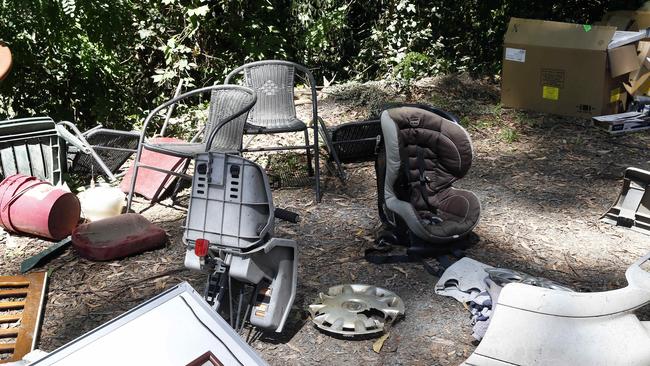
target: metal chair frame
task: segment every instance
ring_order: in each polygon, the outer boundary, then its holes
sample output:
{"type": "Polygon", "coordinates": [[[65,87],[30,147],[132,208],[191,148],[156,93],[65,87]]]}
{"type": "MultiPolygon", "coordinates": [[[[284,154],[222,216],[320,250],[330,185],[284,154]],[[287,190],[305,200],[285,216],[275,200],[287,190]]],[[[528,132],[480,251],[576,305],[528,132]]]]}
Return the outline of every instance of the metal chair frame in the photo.
{"type": "MultiPolygon", "coordinates": [[[[251,101],[238,111],[222,119],[215,127],[206,139],[206,152],[211,151],[211,147],[216,136],[220,129],[233,120],[249,111],[257,101],[257,97],[253,90],[242,86],[234,85],[214,85],[195,89],[177,96],[162,104],[157,107],[149,113],[144,122],[133,167],[133,174],[127,202],[127,213],[130,210],[133,198],[138,172],[140,168],[148,169],[172,175],[183,179],[192,180],[192,176],[184,173],[180,173],[159,168],[154,166],[139,163],[143,150],[147,145],[145,141],[147,128],[152,120],[160,111],[173,105],[187,98],[195,95],[218,90],[237,89],[251,94],[251,101]]],[[[194,137],[191,141],[195,141],[205,129],[201,129],[194,137]]]]}

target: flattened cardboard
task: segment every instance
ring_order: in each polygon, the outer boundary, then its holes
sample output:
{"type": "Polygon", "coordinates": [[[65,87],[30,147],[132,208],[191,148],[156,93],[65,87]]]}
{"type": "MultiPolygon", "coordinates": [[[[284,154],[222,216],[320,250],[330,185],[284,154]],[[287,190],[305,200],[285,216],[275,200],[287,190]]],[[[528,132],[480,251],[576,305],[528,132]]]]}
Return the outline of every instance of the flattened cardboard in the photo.
{"type": "Polygon", "coordinates": [[[646,73],[648,72],[648,68],[646,68],[644,64],[639,69],[632,72],[628,75],[628,81],[630,85],[634,84],[636,80],[637,80],[646,73]]]}
{"type": "Polygon", "coordinates": [[[619,14],[615,14],[603,25],[608,25],[613,26],[617,28],[617,30],[628,30],[633,21],[634,20],[627,16],[619,14]]]}
{"type": "Polygon", "coordinates": [[[636,31],[650,27],[650,11],[644,10],[631,11],[627,10],[615,11],[607,12],[600,23],[606,25],[614,26],[619,30],[625,30],[636,31]]]}
{"type": "Polygon", "coordinates": [[[526,19],[512,18],[504,39],[504,55],[502,77],[501,101],[504,106],[572,116],[589,117],[618,112],[624,99],[621,95],[625,94],[621,83],[625,80],[612,78],[607,69],[607,46],[617,28],[609,26],[591,26],[526,19]],[[521,51],[509,51],[509,55],[525,54],[525,60],[515,60],[505,57],[508,48],[521,51]]]}
{"type": "Polygon", "coordinates": [[[633,16],[634,21],[630,27],[629,30],[638,30],[645,29],[649,27],[650,27],[650,11],[635,11],[634,14],[634,18],[633,16]]]}
{"type": "Polygon", "coordinates": [[[641,65],[637,53],[637,49],[636,45],[630,44],[621,47],[610,49],[608,50],[608,54],[610,66],[610,74],[612,77],[616,77],[638,70],[641,65]]]}
{"type": "Polygon", "coordinates": [[[635,11],[620,10],[622,11],[615,11],[607,12],[600,23],[603,25],[614,26],[618,30],[622,31],[629,30],[635,20],[635,11]]]}
{"type": "Polygon", "coordinates": [[[625,83],[624,87],[629,94],[633,96],[643,95],[647,93],[650,88],[650,72],[646,71],[646,72],[635,80],[629,84],[625,83]]]}
{"type": "Polygon", "coordinates": [[[638,45],[638,59],[641,67],[637,70],[630,72],[628,79],[630,84],[632,84],[648,71],[650,71],[650,61],[647,56],[650,56],[650,42],[646,41],[640,41],[638,45]]]}
{"type": "Polygon", "coordinates": [[[638,58],[640,63],[644,66],[650,70],[650,67],[647,67],[648,63],[648,57],[650,57],[650,42],[648,41],[640,41],[638,47],[638,58]]]}

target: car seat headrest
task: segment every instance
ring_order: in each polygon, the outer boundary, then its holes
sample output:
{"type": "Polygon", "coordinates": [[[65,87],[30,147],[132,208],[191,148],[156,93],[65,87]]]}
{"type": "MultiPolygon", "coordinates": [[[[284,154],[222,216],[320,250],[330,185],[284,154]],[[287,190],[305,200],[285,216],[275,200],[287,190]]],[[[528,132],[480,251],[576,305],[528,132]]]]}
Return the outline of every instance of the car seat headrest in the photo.
{"type": "Polygon", "coordinates": [[[465,176],[471,166],[473,155],[473,149],[470,137],[463,127],[436,114],[420,108],[410,107],[401,107],[387,110],[386,112],[395,123],[398,129],[398,136],[400,152],[404,160],[408,155],[410,168],[413,174],[417,174],[417,155],[422,153],[427,161],[427,170],[437,170],[440,178],[449,182],[438,181],[436,185],[441,186],[465,176]]]}

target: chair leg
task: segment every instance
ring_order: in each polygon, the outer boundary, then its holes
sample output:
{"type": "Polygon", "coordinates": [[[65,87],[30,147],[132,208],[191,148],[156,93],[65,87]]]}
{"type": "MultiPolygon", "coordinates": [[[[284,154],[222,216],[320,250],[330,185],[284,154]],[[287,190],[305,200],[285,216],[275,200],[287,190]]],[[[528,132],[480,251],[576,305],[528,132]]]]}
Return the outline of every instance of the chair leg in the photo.
{"type": "MultiPolygon", "coordinates": [[[[307,166],[307,171],[309,176],[313,176],[314,175],[314,171],[312,166],[311,155],[311,150],[309,138],[309,130],[307,127],[304,131],[305,142],[305,146],[307,146],[306,150],[307,166]]],[[[317,136],[316,139],[317,141],[317,136]]]]}
{"type": "Polygon", "coordinates": [[[318,123],[316,120],[313,124],[314,132],[314,152],[315,182],[315,186],[316,202],[320,204],[321,198],[320,175],[320,162],[319,158],[320,154],[319,144],[318,123]]]}
{"type": "Polygon", "coordinates": [[[143,146],[141,142],[138,147],[137,153],[133,165],[134,169],[133,170],[133,174],[131,178],[131,183],[129,192],[128,197],[126,209],[126,213],[129,213],[131,208],[132,202],[133,197],[136,184],[137,176],[139,168],[139,162],[142,154],[142,150],[143,146]]]}
{"type": "MultiPolygon", "coordinates": [[[[182,186],[183,178],[179,177],[176,177],[176,183],[170,197],[173,203],[177,203],[176,201],[177,195],[180,190],[181,186],[182,186]]],[[[183,164],[184,166],[181,170],[182,173],[186,174],[190,164],[190,160],[188,159],[183,164]]]]}
{"type": "Polygon", "coordinates": [[[320,137],[322,137],[324,141],[326,149],[328,150],[329,156],[328,160],[326,162],[328,170],[330,170],[333,175],[337,176],[343,185],[347,184],[346,183],[346,173],[339,158],[328,131],[326,126],[323,120],[319,118],[320,137]],[[333,168],[331,162],[334,162],[335,166],[333,168]]]}
{"type": "MultiPolygon", "coordinates": [[[[182,183],[182,179],[178,177],[174,188],[172,192],[170,197],[172,201],[174,204],[178,202],[176,200],[177,196],[177,195],[180,190],[182,183]]],[[[184,174],[186,171],[186,169],[184,169],[184,174]]]]}

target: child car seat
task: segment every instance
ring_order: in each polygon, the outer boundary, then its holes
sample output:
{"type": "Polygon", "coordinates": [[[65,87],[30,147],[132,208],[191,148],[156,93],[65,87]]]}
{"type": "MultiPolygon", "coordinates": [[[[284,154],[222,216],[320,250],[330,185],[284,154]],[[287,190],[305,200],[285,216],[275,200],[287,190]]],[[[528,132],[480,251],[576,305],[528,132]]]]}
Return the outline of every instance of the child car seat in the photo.
{"type": "Polygon", "coordinates": [[[463,127],[445,118],[448,114],[436,113],[431,110],[412,106],[404,106],[385,110],[381,115],[382,138],[375,166],[377,175],[378,195],[378,206],[380,218],[388,228],[380,239],[390,242],[407,242],[408,246],[420,247],[450,243],[467,236],[478,223],[481,210],[480,202],[474,192],[455,188],[451,185],[466,175],[471,165],[473,154],[471,139],[463,127]]]}

